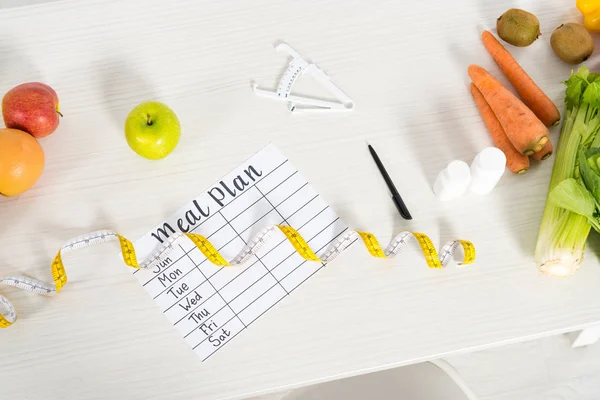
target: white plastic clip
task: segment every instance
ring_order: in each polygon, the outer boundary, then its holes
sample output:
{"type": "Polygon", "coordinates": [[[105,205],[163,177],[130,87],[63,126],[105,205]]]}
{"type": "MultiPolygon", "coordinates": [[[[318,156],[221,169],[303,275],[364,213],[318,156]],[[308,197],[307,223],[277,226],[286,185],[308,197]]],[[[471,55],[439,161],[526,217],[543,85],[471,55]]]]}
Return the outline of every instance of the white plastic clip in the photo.
{"type": "Polygon", "coordinates": [[[348,111],[354,108],[354,104],[350,98],[337,86],[336,86],[326,74],[314,64],[303,59],[295,50],[285,43],[280,43],[274,48],[279,52],[284,52],[291,56],[292,58],[287,69],[281,78],[276,91],[275,92],[262,89],[259,89],[257,84],[253,85],[254,93],[260,96],[270,98],[276,100],[288,102],[288,107],[292,112],[335,111],[348,111]],[[292,87],[299,76],[306,73],[314,77],[317,81],[332,93],[339,102],[330,101],[301,96],[291,95],[292,87]]]}

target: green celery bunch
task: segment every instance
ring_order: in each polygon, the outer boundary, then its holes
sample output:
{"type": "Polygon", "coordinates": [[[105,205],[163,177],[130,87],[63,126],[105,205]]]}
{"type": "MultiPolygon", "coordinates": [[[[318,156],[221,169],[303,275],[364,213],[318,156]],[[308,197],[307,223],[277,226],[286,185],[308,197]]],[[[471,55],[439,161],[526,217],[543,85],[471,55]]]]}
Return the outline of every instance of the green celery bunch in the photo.
{"type": "Polygon", "coordinates": [[[590,73],[586,67],[581,67],[576,73],[572,73],[570,77],[565,83],[567,87],[565,99],[566,109],[549,187],[549,192],[539,233],[535,254],[536,262],[541,272],[553,276],[567,276],[573,274],[582,262],[586,241],[592,227],[600,233],[600,155],[600,74],[590,73]]]}

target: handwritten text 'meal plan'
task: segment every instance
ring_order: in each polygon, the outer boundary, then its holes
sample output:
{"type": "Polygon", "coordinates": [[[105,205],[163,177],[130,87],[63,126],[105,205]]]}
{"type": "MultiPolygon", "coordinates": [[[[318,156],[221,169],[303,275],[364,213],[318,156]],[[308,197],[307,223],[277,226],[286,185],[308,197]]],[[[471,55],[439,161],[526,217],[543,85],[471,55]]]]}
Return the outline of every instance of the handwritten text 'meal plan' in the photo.
{"type": "MultiPolygon", "coordinates": [[[[262,170],[257,170],[253,165],[249,165],[242,173],[236,176],[229,182],[221,181],[207,192],[209,196],[218,206],[217,210],[229,202],[229,200],[234,198],[242,193],[254,183],[259,177],[263,175],[262,170]]],[[[207,219],[211,214],[211,209],[210,205],[200,205],[197,200],[194,200],[191,207],[184,213],[184,217],[178,219],[175,227],[166,222],[154,232],[150,234],[161,244],[171,235],[178,231],[184,232],[188,232],[201,221],[207,219]]]]}

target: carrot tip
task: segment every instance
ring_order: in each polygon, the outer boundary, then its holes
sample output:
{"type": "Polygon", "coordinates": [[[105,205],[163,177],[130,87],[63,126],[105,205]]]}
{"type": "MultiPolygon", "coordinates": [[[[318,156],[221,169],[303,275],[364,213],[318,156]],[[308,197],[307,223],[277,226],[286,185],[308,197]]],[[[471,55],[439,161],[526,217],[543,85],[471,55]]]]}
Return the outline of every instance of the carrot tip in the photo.
{"type": "MultiPolygon", "coordinates": [[[[548,141],[548,137],[544,137],[541,139],[534,145],[530,151],[537,152],[541,151],[548,141]]],[[[525,155],[529,155],[530,154],[524,153],[525,155]]]]}
{"type": "Polygon", "coordinates": [[[552,154],[552,152],[550,152],[548,153],[541,158],[541,160],[545,160],[551,156],[552,154]]]}
{"type": "Polygon", "coordinates": [[[560,122],[560,117],[559,119],[555,121],[552,125],[553,126],[558,126],[560,122]]]}
{"type": "Polygon", "coordinates": [[[526,150],[523,154],[527,156],[529,156],[535,153],[533,150],[526,150]]]}
{"type": "Polygon", "coordinates": [[[522,169],[516,172],[516,174],[520,175],[526,173],[524,172],[528,172],[527,171],[526,167],[525,169],[522,169]]]}

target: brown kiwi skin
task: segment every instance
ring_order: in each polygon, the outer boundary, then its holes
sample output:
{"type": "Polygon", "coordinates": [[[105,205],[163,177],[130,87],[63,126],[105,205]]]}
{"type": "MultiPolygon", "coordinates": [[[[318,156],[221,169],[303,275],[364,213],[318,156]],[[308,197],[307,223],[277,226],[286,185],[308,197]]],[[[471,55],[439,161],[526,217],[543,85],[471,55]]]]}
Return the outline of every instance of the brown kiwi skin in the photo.
{"type": "Polygon", "coordinates": [[[535,15],[523,10],[514,8],[508,10],[500,16],[497,20],[496,26],[499,37],[506,42],[518,47],[526,47],[532,44],[541,34],[539,20],[535,15]]]}
{"type": "Polygon", "coordinates": [[[573,65],[579,64],[587,60],[592,54],[594,50],[594,42],[590,34],[581,24],[573,23],[562,24],[551,34],[551,45],[554,52],[560,59],[566,63],[573,65]]]}

